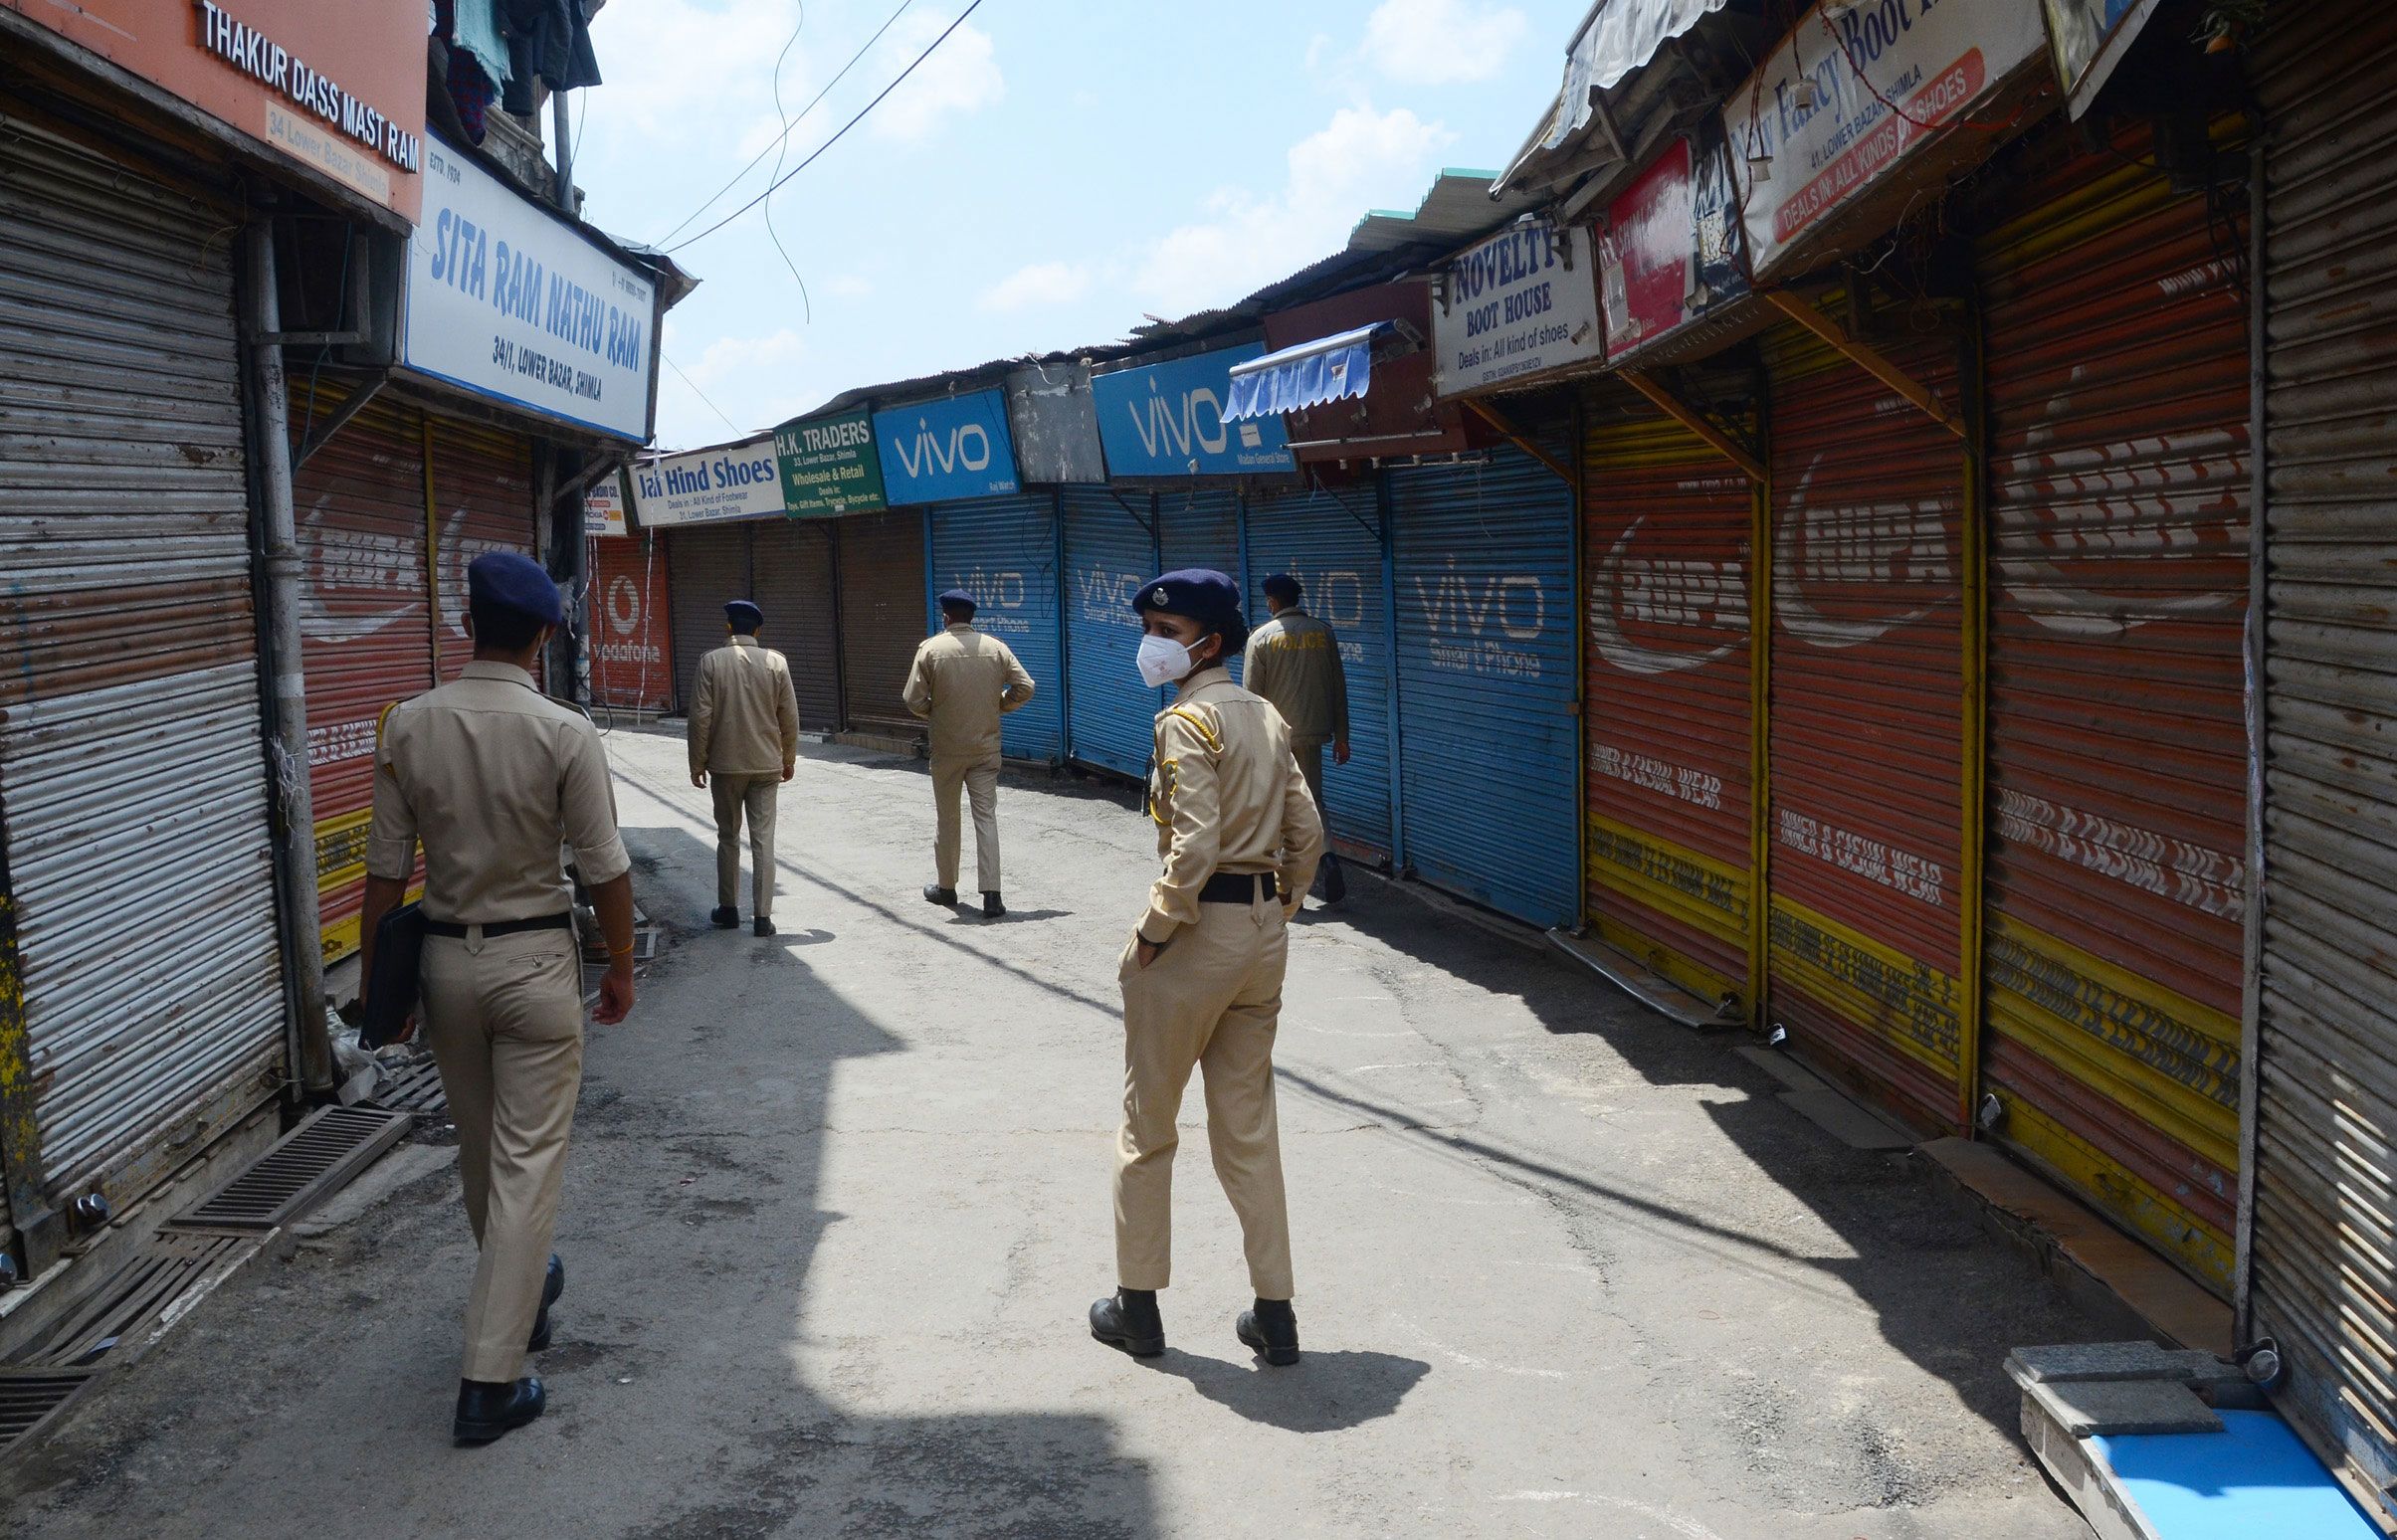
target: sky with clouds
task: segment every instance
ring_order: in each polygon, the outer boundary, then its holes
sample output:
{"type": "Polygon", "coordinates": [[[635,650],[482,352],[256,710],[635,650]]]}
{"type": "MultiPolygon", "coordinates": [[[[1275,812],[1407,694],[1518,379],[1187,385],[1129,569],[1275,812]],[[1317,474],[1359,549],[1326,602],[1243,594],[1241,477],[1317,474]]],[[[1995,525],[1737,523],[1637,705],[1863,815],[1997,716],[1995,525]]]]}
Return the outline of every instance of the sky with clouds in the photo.
{"type": "MultiPolygon", "coordinates": [[[[1566,44],[1587,0],[1224,0],[1202,7],[1134,0],[986,0],[917,70],[776,195],[675,255],[703,283],[667,320],[657,431],[667,449],[713,443],[785,420],[844,390],[1031,352],[1122,338],[1147,315],[1173,317],[1232,300],[1338,249],[1369,209],[1412,210],[1442,168],[1496,168],[1510,156],[1554,97],[1566,44]]],[[[963,0],[614,0],[592,24],[605,84],[580,95],[576,173],[591,221],[629,240],[673,246],[713,225],[815,151],[960,15],[963,0]]]]}

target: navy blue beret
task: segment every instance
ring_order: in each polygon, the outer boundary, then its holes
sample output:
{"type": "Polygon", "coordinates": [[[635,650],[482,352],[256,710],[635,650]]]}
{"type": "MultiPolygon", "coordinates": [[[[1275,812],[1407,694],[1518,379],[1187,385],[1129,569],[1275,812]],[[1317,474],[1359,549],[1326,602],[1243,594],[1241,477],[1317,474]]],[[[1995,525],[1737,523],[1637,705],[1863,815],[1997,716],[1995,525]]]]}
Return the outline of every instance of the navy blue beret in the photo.
{"type": "Polygon", "coordinates": [[[1302,595],[1302,585],[1296,576],[1286,572],[1269,575],[1260,586],[1267,596],[1281,600],[1286,603],[1296,603],[1302,595]]]}
{"type": "Polygon", "coordinates": [[[517,612],[553,626],[562,624],[562,611],[557,587],[539,563],[514,551],[492,551],[476,557],[468,568],[469,605],[495,607],[517,612]]]}
{"type": "Polygon", "coordinates": [[[937,603],[944,609],[961,609],[969,613],[978,610],[978,604],[971,594],[959,588],[953,588],[940,594],[937,603]]]}
{"type": "Polygon", "coordinates": [[[1236,648],[1245,643],[1248,631],[1239,585],[1226,574],[1212,569],[1188,568],[1164,573],[1144,584],[1134,601],[1134,610],[1144,613],[1152,611],[1190,618],[1223,635],[1227,648],[1236,648]]]}
{"type": "Polygon", "coordinates": [[[759,607],[750,601],[743,599],[727,601],[724,607],[727,622],[735,628],[753,630],[762,625],[764,617],[759,607]]]}

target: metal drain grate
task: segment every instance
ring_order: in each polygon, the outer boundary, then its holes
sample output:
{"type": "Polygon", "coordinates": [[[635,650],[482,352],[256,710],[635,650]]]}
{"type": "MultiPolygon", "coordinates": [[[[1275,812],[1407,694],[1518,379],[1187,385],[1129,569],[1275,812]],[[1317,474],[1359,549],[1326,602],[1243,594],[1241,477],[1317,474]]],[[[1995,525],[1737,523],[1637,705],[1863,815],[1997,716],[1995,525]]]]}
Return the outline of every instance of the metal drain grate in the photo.
{"type": "Polygon", "coordinates": [[[261,1233],[300,1218],[403,1137],[413,1125],[413,1114],[360,1107],[324,1107],[307,1118],[205,1201],[167,1224],[173,1230],[248,1233],[261,1233]]]}
{"type": "Polygon", "coordinates": [[[410,1112],[420,1121],[439,1121],[447,1115],[446,1093],[435,1061],[428,1058],[391,1072],[369,1099],[372,1105],[389,1110],[410,1112]]]}
{"type": "Polygon", "coordinates": [[[96,1371],[84,1370],[0,1371],[0,1454],[29,1438],[62,1413],[90,1384],[96,1371]]]}
{"type": "Polygon", "coordinates": [[[95,1363],[126,1339],[138,1337],[177,1313],[184,1300],[210,1287],[222,1271],[256,1251],[257,1237],[174,1233],[162,1230],[83,1301],[15,1357],[13,1365],[50,1370],[78,1368],[95,1363]]]}

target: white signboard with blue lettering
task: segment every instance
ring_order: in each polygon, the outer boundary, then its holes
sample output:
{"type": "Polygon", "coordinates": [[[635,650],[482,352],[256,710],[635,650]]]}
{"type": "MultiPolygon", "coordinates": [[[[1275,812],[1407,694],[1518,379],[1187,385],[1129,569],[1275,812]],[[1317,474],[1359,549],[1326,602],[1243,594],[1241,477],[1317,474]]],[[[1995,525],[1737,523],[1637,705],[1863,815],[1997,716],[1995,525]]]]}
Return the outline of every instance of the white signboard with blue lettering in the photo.
{"type": "Polygon", "coordinates": [[[1226,423],[1223,416],[1232,366],[1264,355],[1265,344],[1258,342],[1147,366],[1095,375],[1092,388],[1107,470],[1113,477],[1174,477],[1290,473],[1296,468],[1280,416],[1226,423]]]}
{"type": "Polygon", "coordinates": [[[738,444],[695,451],[655,462],[636,464],[630,472],[636,515],[644,529],[711,522],[784,516],[785,505],[776,447],[770,435],[738,444]]]}
{"type": "Polygon", "coordinates": [[[893,506],[1016,493],[1020,485],[1003,393],[995,389],[952,398],[918,403],[877,412],[873,418],[874,436],[880,451],[887,502],[893,506]]]}
{"type": "Polygon", "coordinates": [[[650,439],[653,286],[646,276],[619,261],[436,138],[425,143],[423,214],[409,241],[401,361],[410,368],[481,395],[640,444],[650,439]]]}

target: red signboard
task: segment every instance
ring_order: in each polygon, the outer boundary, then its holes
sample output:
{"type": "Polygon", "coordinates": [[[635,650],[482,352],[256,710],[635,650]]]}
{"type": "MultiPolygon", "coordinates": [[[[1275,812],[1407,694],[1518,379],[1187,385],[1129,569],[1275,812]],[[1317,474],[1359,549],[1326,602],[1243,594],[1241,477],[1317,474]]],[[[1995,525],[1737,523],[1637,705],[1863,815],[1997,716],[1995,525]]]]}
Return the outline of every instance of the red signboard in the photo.
{"type": "Polygon", "coordinates": [[[655,535],[594,538],[590,600],[591,688],[593,704],[629,710],[666,710],[674,685],[667,565],[662,541],[655,535]]]}

